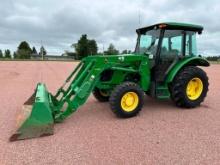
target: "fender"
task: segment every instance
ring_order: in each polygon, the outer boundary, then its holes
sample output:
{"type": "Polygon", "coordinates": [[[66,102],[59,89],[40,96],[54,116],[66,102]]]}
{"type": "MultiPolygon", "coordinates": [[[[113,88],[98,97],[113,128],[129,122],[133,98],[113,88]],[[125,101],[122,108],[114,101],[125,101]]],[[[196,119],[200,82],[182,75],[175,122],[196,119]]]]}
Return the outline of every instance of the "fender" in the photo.
{"type": "Polygon", "coordinates": [[[202,66],[206,67],[210,66],[210,63],[205,59],[201,57],[188,57],[176,63],[173,67],[168,73],[167,77],[165,81],[167,82],[165,83],[169,83],[172,82],[177,73],[184,67],[187,66],[202,66]]]}

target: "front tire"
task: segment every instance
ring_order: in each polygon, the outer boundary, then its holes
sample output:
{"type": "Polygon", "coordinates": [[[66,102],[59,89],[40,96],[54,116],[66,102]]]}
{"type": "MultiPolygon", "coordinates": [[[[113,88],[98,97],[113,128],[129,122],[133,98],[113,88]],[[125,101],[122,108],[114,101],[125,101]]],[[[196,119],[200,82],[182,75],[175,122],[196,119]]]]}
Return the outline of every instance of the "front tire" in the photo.
{"type": "Polygon", "coordinates": [[[209,83],[208,82],[208,78],[205,72],[201,69],[197,67],[193,66],[189,66],[187,67],[186,67],[181,71],[177,74],[171,86],[171,97],[178,107],[193,108],[199,106],[204,100],[207,94],[208,90],[209,83]]]}
{"type": "Polygon", "coordinates": [[[109,98],[111,108],[114,113],[119,117],[123,118],[127,118],[135,116],[140,112],[143,106],[143,103],[144,93],[140,87],[135,83],[131,82],[126,82],[122,84],[117,86],[113,91],[111,94],[110,99],[109,98]]]}
{"type": "Polygon", "coordinates": [[[93,94],[96,99],[100,102],[108,102],[109,100],[109,96],[110,98],[108,91],[103,90],[96,88],[93,90],[93,94]]]}

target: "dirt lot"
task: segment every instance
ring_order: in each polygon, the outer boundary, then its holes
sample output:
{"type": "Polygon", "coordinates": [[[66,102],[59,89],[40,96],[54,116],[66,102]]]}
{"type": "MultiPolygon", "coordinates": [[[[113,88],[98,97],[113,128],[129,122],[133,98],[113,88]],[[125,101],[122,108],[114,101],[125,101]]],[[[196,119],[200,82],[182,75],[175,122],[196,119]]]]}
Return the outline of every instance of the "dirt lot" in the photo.
{"type": "Polygon", "coordinates": [[[53,136],[10,143],[8,141],[9,136],[13,133],[16,112],[19,111],[23,103],[32,93],[38,81],[45,82],[50,92],[54,93],[75,66],[75,63],[59,62],[0,62],[0,101],[1,105],[0,116],[0,165],[29,164],[112,164],[182,164],[220,164],[220,65],[214,65],[205,69],[209,76],[210,80],[210,89],[207,98],[201,107],[191,110],[184,110],[176,108],[171,101],[156,101],[150,98],[146,97],[143,111],[137,117],[129,119],[118,119],[110,110],[108,103],[99,103],[91,96],[85,105],[63,123],[55,125],[55,133],[53,136]]]}

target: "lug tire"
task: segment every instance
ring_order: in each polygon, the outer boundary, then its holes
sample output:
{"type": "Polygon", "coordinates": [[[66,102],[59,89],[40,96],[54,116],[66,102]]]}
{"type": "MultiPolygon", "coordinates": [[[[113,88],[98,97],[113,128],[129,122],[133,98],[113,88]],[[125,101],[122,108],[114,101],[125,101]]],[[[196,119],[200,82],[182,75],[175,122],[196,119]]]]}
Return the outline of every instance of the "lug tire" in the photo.
{"type": "Polygon", "coordinates": [[[116,86],[116,87],[112,92],[109,101],[110,101],[110,105],[111,109],[118,117],[123,118],[129,118],[137,115],[141,110],[143,106],[143,103],[144,93],[140,87],[135,83],[131,82],[124,82],[123,84],[116,86]],[[124,110],[122,106],[121,101],[123,97],[126,93],[134,93],[137,98],[137,103],[136,107],[132,110],[128,112],[129,111],[124,110]]]}
{"type": "Polygon", "coordinates": [[[100,89],[96,88],[93,90],[93,94],[96,99],[100,102],[108,102],[109,101],[109,97],[111,96],[104,96],[100,91],[100,89]]]}
{"type": "Polygon", "coordinates": [[[209,85],[208,78],[205,72],[201,69],[197,67],[193,66],[189,66],[187,67],[186,67],[179,72],[174,79],[174,80],[170,87],[171,95],[172,100],[173,100],[178,107],[189,108],[193,108],[199,106],[204,100],[207,94],[209,85]],[[201,80],[203,87],[202,86],[202,91],[198,98],[194,100],[190,99],[186,92],[188,83],[195,78],[197,78],[201,80]]]}

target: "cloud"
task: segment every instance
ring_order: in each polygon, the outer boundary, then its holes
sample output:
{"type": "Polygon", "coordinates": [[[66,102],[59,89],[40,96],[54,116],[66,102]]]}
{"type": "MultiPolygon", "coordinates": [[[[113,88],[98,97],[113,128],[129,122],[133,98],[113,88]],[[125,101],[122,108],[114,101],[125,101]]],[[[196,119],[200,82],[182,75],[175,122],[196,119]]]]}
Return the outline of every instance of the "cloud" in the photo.
{"type": "Polygon", "coordinates": [[[134,1],[124,0],[119,1],[115,0],[108,1],[102,0],[95,0],[91,1],[87,0],[82,0],[78,1],[74,0],[65,0],[61,1],[57,0],[39,0],[35,1],[25,0],[20,0],[16,1],[10,0],[6,1],[0,0],[1,4],[0,9],[0,49],[4,49],[9,48],[15,51],[20,41],[26,40],[33,46],[40,47],[42,42],[50,54],[60,54],[65,50],[71,50],[70,45],[78,40],[81,35],[86,33],[89,37],[97,40],[100,49],[101,51],[104,44],[105,49],[111,43],[115,44],[116,47],[121,50],[126,49],[134,50],[136,39],[135,29],[139,27],[139,14],[141,19],[141,26],[146,26],[158,22],[173,21],[194,23],[204,25],[205,29],[203,35],[198,38],[198,46],[200,49],[199,54],[214,55],[220,54],[220,47],[218,43],[220,42],[220,22],[218,21],[220,13],[220,5],[218,0],[209,0],[202,1],[196,0],[192,1],[170,0],[161,0],[157,1],[153,0],[138,0],[134,1]]]}

